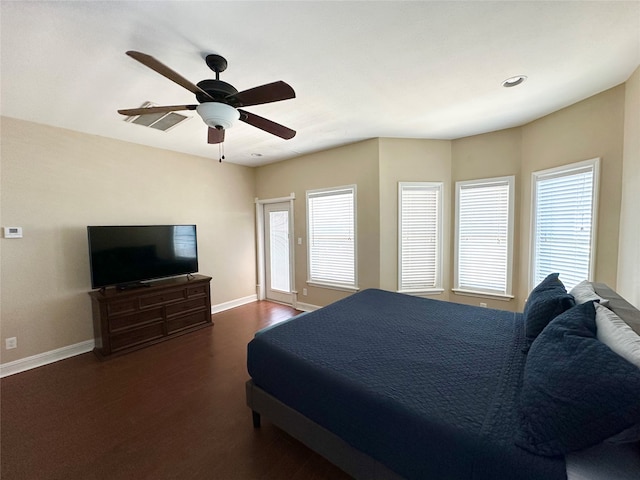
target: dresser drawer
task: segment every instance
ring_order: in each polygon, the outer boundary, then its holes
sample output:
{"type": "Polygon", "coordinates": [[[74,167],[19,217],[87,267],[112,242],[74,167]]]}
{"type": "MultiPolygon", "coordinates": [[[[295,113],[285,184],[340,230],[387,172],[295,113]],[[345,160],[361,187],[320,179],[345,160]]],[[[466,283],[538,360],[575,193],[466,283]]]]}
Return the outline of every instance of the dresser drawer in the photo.
{"type": "Polygon", "coordinates": [[[166,313],[167,317],[171,317],[177,315],[196,309],[205,309],[207,305],[207,301],[206,297],[203,297],[181,302],[166,306],[166,313]]]}
{"type": "Polygon", "coordinates": [[[163,311],[161,306],[157,308],[151,309],[128,315],[123,315],[113,316],[109,318],[109,332],[115,332],[124,329],[134,327],[137,325],[157,321],[163,321],[163,311]]]}
{"type": "Polygon", "coordinates": [[[208,285],[201,285],[197,286],[189,287],[187,293],[188,297],[204,296],[207,294],[209,287],[208,285]]]}
{"type": "Polygon", "coordinates": [[[130,312],[135,312],[137,307],[137,302],[135,298],[131,298],[126,300],[116,301],[111,301],[106,304],[107,311],[108,315],[115,315],[122,314],[130,312]]]}
{"type": "Polygon", "coordinates": [[[185,289],[177,290],[165,292],[159,294],[144,296],[140,297],[140,307],[143,308],[164,304],[185,299],[186,288],[185,289]]]}
{"type": "Polygon", "coordinates": [[[170,334],[177,331],[197,325],[206,323],[210,321],[210,313],[206,311],[202,311],[194,313],[188,315],[175,317],[168,320],[167,325],[169,335],[170,334]]]}
{"type": "Polygon", "coordinates": [[[111,351],[113,352],[157,339],[161,338],[165,335],[163,322],[159,322],[140,327],[141,328],[130,329],[111,335],[110,340],[111,351]]]}

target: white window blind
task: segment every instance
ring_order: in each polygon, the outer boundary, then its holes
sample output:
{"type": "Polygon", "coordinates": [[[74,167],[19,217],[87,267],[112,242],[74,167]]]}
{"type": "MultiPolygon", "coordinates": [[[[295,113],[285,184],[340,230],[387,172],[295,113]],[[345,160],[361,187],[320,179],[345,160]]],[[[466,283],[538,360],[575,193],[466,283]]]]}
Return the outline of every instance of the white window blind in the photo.
{"type": "Polygon", "coordinates": [[[595,228],[595,213],[597,209],[597,181],[599,160],[595,159],[558,168],[533,173],[532,202],[533,207],[532,222],[532,268],[531,289],[551,273],[559,272],[562,281],[568,290],[583,280],[591,279],[592,261],[594,250],[595,228]]]}
{"type": "Polygon", "coordinates": [[[501,296],[511,296],[511,273],[513,233],[513,192],[514,176],[456,183],[456,267],[455,290],[466,292],[491,294],[501,296]]]}
{"type": "Polygon", "coordinates": [[[416,292],[432,290],[441,288],[441,209],[442,183],[410,182],[399,182],[399,189],[399,292],[416,292]]]}
{"type": "Polygon", "coordinates": [[[355,214],[356,192],[355,185],[333,189],[311,191],[307,192],[308,244],[308,282],[338,287],[356,288],[356,233],[355,214]]]}

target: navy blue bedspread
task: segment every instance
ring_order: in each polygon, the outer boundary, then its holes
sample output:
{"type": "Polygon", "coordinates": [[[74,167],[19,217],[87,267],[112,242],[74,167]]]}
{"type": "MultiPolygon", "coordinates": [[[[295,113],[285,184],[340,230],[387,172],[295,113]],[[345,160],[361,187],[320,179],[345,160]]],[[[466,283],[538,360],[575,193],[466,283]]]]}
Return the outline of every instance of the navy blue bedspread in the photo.
{"type": "Polygon", "coordinates": [[[514,445],[513,440],[517,422],[517,405],[525,359],[522,314],[437,301],[372,289],[360,292],[321,309],[258,334],[248,345],[248,370],[256,385],[407,479],[454,480],[557,480],[566,479],[565,459],[536,456],[514,445]]]}

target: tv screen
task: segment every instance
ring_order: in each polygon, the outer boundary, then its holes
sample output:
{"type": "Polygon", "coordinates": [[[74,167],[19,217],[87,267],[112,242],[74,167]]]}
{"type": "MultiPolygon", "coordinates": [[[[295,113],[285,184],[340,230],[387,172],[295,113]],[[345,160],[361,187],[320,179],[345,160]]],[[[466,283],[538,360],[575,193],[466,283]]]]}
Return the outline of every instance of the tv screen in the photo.
{"type": "Polygon", "coordinates": [[[87,226],[91,275],[91,283],[93,289],[111,286],[125,286],[149,280],[198,272],[197,238],[195,225],[149,225],[147,226],[87,226]]]}

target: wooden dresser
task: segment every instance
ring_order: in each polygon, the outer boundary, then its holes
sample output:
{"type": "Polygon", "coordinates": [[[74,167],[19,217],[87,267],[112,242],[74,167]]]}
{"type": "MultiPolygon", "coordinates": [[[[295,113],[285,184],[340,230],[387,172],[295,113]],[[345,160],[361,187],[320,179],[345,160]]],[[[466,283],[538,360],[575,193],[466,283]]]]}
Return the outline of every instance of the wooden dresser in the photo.
{"type": "Polygon", "coordinates": [[[211,318],[210,277],[199,275],[160,280],[150,283],[148,287],[125,290],[119,290],[115,288],[89,292],[92,302],[92,306],[95,341],[94,353],[101,359],[135,350],[212,324],[211,318]]]}

